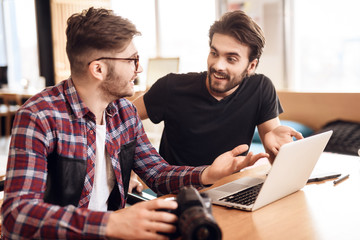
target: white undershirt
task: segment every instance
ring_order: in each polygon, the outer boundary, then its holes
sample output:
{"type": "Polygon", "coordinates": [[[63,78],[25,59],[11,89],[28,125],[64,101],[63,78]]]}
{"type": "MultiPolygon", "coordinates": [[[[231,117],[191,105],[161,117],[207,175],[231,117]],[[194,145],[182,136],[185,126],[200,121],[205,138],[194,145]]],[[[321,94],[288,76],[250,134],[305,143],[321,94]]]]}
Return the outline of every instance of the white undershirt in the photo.
{"type": "MultiPolygon", "coordinates": [[[[96,152],[95,169],[94,182],[92,191],[89,202],[88,209],[96,211],[107,211],[108,203],[108,199],[111,192],[114,186],[115,181],[115,177],[113,169],[111,164],[109,155],[105,147],[106,125],[96,125],[96,152]]],[[[105,114],[102,121],[105,123],[105,114]]]]}

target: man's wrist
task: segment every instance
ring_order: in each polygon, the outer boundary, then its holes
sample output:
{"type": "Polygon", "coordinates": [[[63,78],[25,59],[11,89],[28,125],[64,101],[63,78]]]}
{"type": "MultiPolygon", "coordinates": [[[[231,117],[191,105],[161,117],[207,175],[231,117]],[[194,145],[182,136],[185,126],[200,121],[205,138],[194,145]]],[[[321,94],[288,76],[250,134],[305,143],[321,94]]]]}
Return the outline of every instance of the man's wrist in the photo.
{"type": "Polygon", "coordinates": [[[209,175],[208,173],[210,166],[205,167],[201,173],[200,178],[201,184],[205,187],[211,186],[214,182],[215,181],[211,181],[208,175],[209,175]]]}

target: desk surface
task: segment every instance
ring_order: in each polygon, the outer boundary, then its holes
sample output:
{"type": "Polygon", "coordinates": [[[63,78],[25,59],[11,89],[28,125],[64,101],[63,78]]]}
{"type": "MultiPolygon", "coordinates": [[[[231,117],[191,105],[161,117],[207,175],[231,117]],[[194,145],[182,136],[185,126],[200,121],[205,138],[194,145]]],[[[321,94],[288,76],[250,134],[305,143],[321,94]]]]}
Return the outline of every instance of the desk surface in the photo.
{"type": "MultiPolygon", "coordinates": [[[[318,183],[307,184],[303,189],[299,191],[262,208],[254,212],[246,212],[213,205],[213,214],[222,230],[224,240],[229,239],[249,239],[253,240],[260,239],[327,239],[360,239],[360,158],[353,156],[325,153],[323,153],[316,166],[314,171],[320,171],[339,172],[343,174],[350,173],[350,178],[334,186],[332,179],[318,183]]],[[[270,167],[269,164],[263,164],[243,171],[223,179],[214,185],[213,187],[237,178],[245,176],[258,175],[264,176],[270,167]]]]}

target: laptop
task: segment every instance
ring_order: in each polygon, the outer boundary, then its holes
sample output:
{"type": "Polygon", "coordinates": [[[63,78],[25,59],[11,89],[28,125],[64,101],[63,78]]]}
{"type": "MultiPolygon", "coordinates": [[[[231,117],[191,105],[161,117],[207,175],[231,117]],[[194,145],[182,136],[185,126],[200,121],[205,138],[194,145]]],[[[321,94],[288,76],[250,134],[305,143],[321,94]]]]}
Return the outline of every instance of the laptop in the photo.
{"type": "Polygon", "coordinates": [[[324,150],[332,134],[332,130],[318,134],[299,140],[282,145],[266,178],[244,177],[215,188],[204,191],[212,200],[213,204],[234,208],[247,211],[254,211],[277,200],[289,195],[303,188],[307,182],[321,154],[324,150]]]}

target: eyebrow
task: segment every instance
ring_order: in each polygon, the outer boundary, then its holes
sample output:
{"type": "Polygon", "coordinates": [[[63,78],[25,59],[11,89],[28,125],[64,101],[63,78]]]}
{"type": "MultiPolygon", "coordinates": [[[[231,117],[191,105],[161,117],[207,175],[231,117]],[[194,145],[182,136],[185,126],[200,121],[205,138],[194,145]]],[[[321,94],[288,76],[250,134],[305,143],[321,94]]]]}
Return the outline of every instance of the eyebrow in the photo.
{"type": "MultiPolygon", "coordinates": [[[[228,52],[226,53],[225,54],[225,55],[230,56],[235,56],[242,57],[236,52],[228,52]]],[[[220,52],[213,46],[211,46],[209,47],[217,52],[220,52]]]]}

